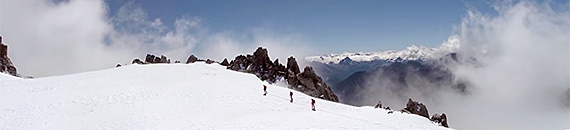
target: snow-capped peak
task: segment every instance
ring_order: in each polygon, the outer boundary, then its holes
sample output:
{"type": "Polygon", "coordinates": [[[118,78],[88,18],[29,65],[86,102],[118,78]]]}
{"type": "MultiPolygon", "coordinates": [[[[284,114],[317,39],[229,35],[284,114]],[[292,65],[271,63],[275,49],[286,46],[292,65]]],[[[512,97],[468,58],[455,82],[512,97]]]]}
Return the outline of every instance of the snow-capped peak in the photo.
{"type": "Polygon", "coordinates": [[[460,43],[460,39],[458,35],[451,35],[441,46],[434,48],[430,48],[422,46],[417,46],[413,45],[408,47],[404,50],[398,51],[391,50],[379,52],[374,52],[362,53],[364,52],[350,53],[346,52],[341,54],[326,54],[318,56],[309,56],[304,59],[310,62],[319,62],[327,64],[340,64],[341,60],[345,60],[348,58],[353,61],[360,62],[364,61],[383,60],[394,60],[399,58],[403,60],[421,60],[438,58],[446,54],[450,53],[455,52],[459,49],[460,43]]]}

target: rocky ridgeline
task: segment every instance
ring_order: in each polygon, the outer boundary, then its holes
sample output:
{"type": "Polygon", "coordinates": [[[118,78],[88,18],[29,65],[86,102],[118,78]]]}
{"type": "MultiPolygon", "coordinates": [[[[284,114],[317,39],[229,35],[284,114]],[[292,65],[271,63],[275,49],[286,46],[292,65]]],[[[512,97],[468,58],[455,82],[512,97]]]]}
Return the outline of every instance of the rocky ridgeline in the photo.
{"type": "Polygon", "coordinates": [[[0,72],[2,73],[6,73],[14,76],[18,76],[19,78],[16,67],[13,65],[10,59],[7,55],[8,46],[4,44],[3,45],[2,38],[0,35],[0,72]]]}
{"type": "MultiPolygon", "coordinates": [[[[285,79],[291,88],[317,98],[338,102],[338,98],[327,84],[323,81],[321,77],[316,74],[312,67],[306,66],[302,72],[301,72],[295,58],[291,57],[287,59],[287,67],[279,63],[278,59],[272,62],[268,55],[267,49],[259,47],[253,54],[241,55],[236,56],[234,60],[229,61],[225,58],[221,63],[208,59],[204,60],[192,55],[188,57],[186,64],[198,62],[204,62],[209,64],[216,63],[227,67],[227,69],[241,72],[250,73],[255,75],[262,80],[270,83],[274,83],[281,79],[285,79]]],[[[163,55],[158,57],[148,53],[144,62],[139,59],[134,59],[131,64],[141,64],[170,63],[170,59],[163,55]]],[[[175,61],[175,63],[180,63],[179,61],[175,61]]],[[[120,65],[116,66],[120,68],[120,65]]]]}
{"type": "Polygon", "coordinates": [[[303,72],[300,72],[300,70],[296,60],[294,57],[289,57],[287,60],[287,67],[279,63],[278,59],[272,62],[268,55],[267,49],[260,47],[251,55],[239,55],[227,65],[227,68],[236,71],[250,73],[254,74],[262,80],[266,81],[270,83],[274,83],[278,80],[285,79],[291,88],[309,95],[314,97],[332,101],[337,102],[339,101],[337,96],[333,93],[330,87],[323,81],[321,77],[314,72],[313,68],[308,66],[304,68],[303,72]]]}

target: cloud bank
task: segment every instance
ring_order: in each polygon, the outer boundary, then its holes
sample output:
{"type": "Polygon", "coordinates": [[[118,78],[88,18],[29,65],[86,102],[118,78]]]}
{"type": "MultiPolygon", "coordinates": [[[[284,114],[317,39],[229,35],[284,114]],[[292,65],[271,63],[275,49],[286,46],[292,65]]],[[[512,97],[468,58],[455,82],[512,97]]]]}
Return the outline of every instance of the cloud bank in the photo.
{"type": "Polygon", "coordinates": [[[484,67],[478,68],[471,66],[460,66],[454,70],[458,76],[469,79],[476,88],[471,95],[463,97],[453,96],[443,96],[446,101],[433,107],[437,111],[445,111],[449,116],[450,125],[455,125],[460,129],[562,129],[569,128],[570,116],[568,109],[561,109],[559,99],[564,91],[569,88],[570,74],[570,14],[568,6],[555,4],[548,2],[540,3],[528,1],[508,1],[492,4],[498,13],[498,15],[490,15],[469,9],[457,31],[461,38],[461,45],[459,53],[476,58],[484,67]]]}
{"type": "Polygon", "coordinates": [[[244,32],[234,32],[230,30],[219,32],[209,32],[208,27],[204,25],[202,18],[189,16],[181,16],[173,23],[163,23],[160,18],[149,18],[145,11],[133,2],[128,3],[118,9],[116,14],[110,14],[108,5],[102,0],[74,0],[58,2],[47,0],[19,0],[15,1],[3,1],[0,5],[0,33],[4,38],[4,43],[9,46],[9,55],[21,74],[36,76],[51,76],[111,68],[118,63],[124,64],[129,63],[134,58],[143,58],[148,53],[159,55],[163,54],[174,60],[185,61],[190,54],[194,54],[201,58],[209,58],[220,61],[226,57],[231,59],[238,54],[252,53],[259,46],[267,47],[272,58],[282,58],[294,55],[298,57],[303,56],[308,49],[304,49],[305,41],[295,33],[278,33],[269,28],[256,27],[244,32]]]}

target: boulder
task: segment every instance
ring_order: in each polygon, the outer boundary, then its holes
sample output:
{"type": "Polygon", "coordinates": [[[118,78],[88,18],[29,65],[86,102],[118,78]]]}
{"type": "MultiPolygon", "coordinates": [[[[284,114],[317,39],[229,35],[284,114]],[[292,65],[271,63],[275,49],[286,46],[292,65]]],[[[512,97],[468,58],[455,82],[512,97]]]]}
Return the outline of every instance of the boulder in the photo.
{"type": "Polygon", "coordinates": [[[116,67],[121,67],[121,64],[117,64],[116,67]]]}
{"type": "Polygon", "coordinates": [[[132,64],[146,64],[144,62],[139,59],[134,59],[132,62],[132,64]]]}
{"type": "Polygon", "coordinates": [[[220,65],[225,66],[229,66],[230,64],[227,59],[228,58],[224,58],[224,59],[220,64],[220,65]]]}
{"type": "Polygon", "coordinates": [[[412,114],[416,114],[427,118],[429,119],[429,115],[427,107],[423,104],[419,102],[415,101],[414,101],[410,98],[407,103],[405,108],[404,109],[412,114]]]}
{"type": "Polygon", "coordinates": [[[443,114],[437,114],[431,115],[433,116],[429,119],[432,121],[441,125],[442,126],[449,128],[449,125],[447,123],[447,119],[445,113],[441,113],[443,114]]]}
{"type": "Polygon", "coordinates": [[[186,64],[193,63],[199,60],[198,59],[196,56],[192,55],[190,55],[186,62],[186,64]]]}
{"type": "Polygon", "coordinates": [[[154,55],[148,54],[147,53],[145,60],[146,63],[154,63],[155,57],[154,55]]]}
{"type": "Polygon", "coordinates": [[[169,59],[165,56],[163,55],[162,54],[158,63],[169,63],[169,59]]]}

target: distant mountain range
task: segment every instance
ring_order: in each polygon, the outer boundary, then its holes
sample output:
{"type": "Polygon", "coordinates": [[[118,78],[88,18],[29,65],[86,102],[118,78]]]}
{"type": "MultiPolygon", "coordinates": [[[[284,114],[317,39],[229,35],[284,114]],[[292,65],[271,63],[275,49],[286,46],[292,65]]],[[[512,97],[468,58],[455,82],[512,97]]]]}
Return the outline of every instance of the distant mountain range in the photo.
{"type": "Polygon", "coordinates": [[[348,62],[352,61],[359,62],[385,61],[390,61],[413,60],[423,60],[436,59],[441,57],[447,54],[455,52],[459,49],[459,36],[455,35],[450,37],[441,46],[434,48],[430,48],[422,46],[416,46],[414,45],[405,49],[405,50],[398,51],[388,50],[390,51],[375,52],[361,53],[363,52],[354,53],[332,54],[327,54],[316,56],[309,56],[304,59],[310,62],[317,62],[325,64],[342,64],[342,62],[348,62]]]}
{"type": "Polygon", "coordinates": [[[399,98],[406,99],[415,95],[427,96],[431,96],[438,91],[445,89],[450,90],[462,95],[469,93],[470,85],[469,81],[457,78],[451,70],[455,66],[461,64],[467,64],[478,65],[477,59],[464,57],[457,53],[459,46],[459,40],[458,36],[451,36],[442,46],[435,48],[430,48],[419,46],[413,46],[401,51],[390,51],[363,53],[352,53],[336,54],[306,57],[317,73],[322,76],[323,80],[328,84],[332,84],[332,88],[335,93],[343,103],[360,106],[363,105],[374,105],[378,101],[372,100],[366,100],[369,98],[378,99],[387,98],[385,93],[390,93],[390,98],[399,98]]]}

